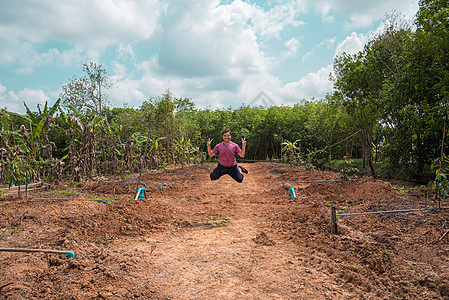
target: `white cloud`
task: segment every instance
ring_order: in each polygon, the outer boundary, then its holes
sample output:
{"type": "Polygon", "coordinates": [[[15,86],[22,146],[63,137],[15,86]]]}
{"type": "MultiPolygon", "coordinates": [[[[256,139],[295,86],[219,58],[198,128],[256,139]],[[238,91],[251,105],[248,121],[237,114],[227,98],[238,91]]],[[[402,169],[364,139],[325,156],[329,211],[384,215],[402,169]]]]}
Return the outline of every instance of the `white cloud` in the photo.
{"type": "Polygon", "coordinates": [[[352,32],[350,36],[346,37],[343,41],[338,44],[335,51],[335,56],[340,55],[344,53],[350,54],[354,54],[362,50],[365,45],[368,41],[369,37],[363,34],[358,34],[354,32],[352,32]]]}
{"type": "MultiPolygon", "coordinates": [[[[161,30],[158,35],[162,38],[159,54],[140,64],[137,69],[144,74],[140,79],[120,81],[112,97],[134,104],[131,99],[142,99],[144,95],[159,95],[169,88],[173,95],[192,98],[199,107],[211,106],[217,108],[247,104],[263,90],[279,105],[283,103],[284,90],[291,89],[283,87],[280,79],[270,74],[270,68],[274,61],[293,56],[297,53],[299,42],[295,37],[283,43],[286,49],[279,57],[267,57],[260,47],[260,37],[276,38],[282,30],[301,25],[297,18],[287,14],[287,6],[265,12],[259,7],[237,0],[228,5],[218,5],[217,1],[204,0],[186,3],[181,14],[177,11],[180,7],[174,7],[161,17],[161,30]],[[280,16],[289,16],[284,21],[280,16]],[[136,92],[125,92],[129,89],[136,92]]],[[[311,82],[319,75],[310,74],[297,84],[305,86],[311,84],[310,93],[302,93],[298,89],[296,98],[312,96],[312,90],[322,91],[322,83],[311,82]]],[[[335,38],[322,42],[322,46],[335,42],[335,38]]],[[[329,74],[325,74],[326,88],[329,74]]]]}
{"type": "Polygon", "coordinates": [[[310,59],[310,57],[314,54],[314,50],[312,50],[308,52],[302,57],[302,62],[304,62],[310,59]]]}
{"type": "Polygon", "coordinates": [[[282,58],[286,58],[295,56],[298,50],[299,45],[299,41],[295,38],[291,38],[291,39],[285,42],[284,45],[287,49],[287,50],[282,53],[281,56],[282,58]]]}
{"type": "Polygon", "coordinates": [[[44,0],[38,1],[25,0],[21,1],[5,1],[0,12],[0,17],[2,25],[14,25],[17,35],[30,42],[35,43],[50,41],[57,41],[71,44],[74,40],[81,41],[92,46],[105,46],[129,40],[150,38],[156,29],[159,16],[165,6],[156,0],[140,0],[132,1],[118,0],[92,1],[82,0],[60,1],[44,0]]]}
{"type": "Polygon", "coordinates": [[[91,61],[98,61],[101,51],[109,46],[151,38],[158,28],[159,15],[165,10],[166,5],[156,0],[140,0],[132,1],[120,0],[90,1],[84,0],[58,1],[44,0],[40,1],[24,0],[22,1],[7,1],[2,3],[0,13],[0,66],[9,67],[16,64],[15,72],[19,74],[28,74],[33,72],[35,67],[53,64],[64,66],[91,61]],[[51,46],[42,52],[42,48],[53,44],[64,45],[65,49],[61,50],[51,46]]]}
{"type": "Polygon", "coordinates": [[[309,60],[313,57],[315,56],[315,51],[318,49],[322,48],[331,49],[333,48],[336,41],[336,37],[332,37],[334,38],[327,38],[323,40],[318,44],[317,44],[315,48],[307,52],[302,58],[302,62],[305,62],[309,60]]]}
{"type": "Polygon", "coordinates": [[[322,68],[316,72],[307,74],[306,76],[302,78],[298,81],[289,83],[285,85],[282,89],[283,94],[285,99],[289,99],[290,104],[295,103],[301,99],[309,99],[318,95],[322,96],[326,93],[332,91],[333,83],[329,80],[329,76],[332,71],[332,65],[322,68]]]}
{"type": "Polygon", "coordinates": [[[6,91],[6,87],[4,86],[0,83],[0,95],[4,93],[6,91]]]}
{"type": "MultiPolygon", "coordinates": [[[[360,51],[368,40],[368,35],[353,32],[337,45],[337,37],[328,38],[301,52],[309,68],[314,66],[320,70],[308,74],[301,79],[284,85],[284,80],[270,74],[275,68],[280,73],[287,62],[301,63],[297,57],[301,40],[301,47],[306,47],[308,37],[299,30],[304,23],[302,15],[312,9],[321,12],[323,22],[332,22],[341,33],[344,29],[365,26],[377,21],[393,8],[416,12],[418,0],[399,0],[394,2],[383,0],[359,2],[338,0],[318,0],[314,2],[305,0],[271,1],[258,5],[245,0],[222,1],[212,0],[179,1],[175,0],[110,0],[98,1],[76,0],[59,1],[43,0],[23,0],[2,2],[0,13],[0,65],[7,74],[32,74],[38,67],[65,69],[81,68],[82,64],[89,61],[100,62],[112,71],[112,79],[117,83],[111,88],[109,97],[113,105],[121,105],[124,101],[136,106],[153,95],[160,95],[169,88],[175,96],[192,98],[199,106],[227,107],[248,103],[263,90],[278,103],[320,95],[331,90],[331,84],[328,80],[329,66],[319,69],[323,65],[331,63],[333,52],[326,49],[335,49],[335,55],[360,51]],[[343,28],[341,21],[347,19],[347,27],[343,28]],[[320,55],[319,63],[314,59],[320,55]]],[[[0,102],[22,107],[21,100],[25,98],[33,104],[41,103],[50,96],[54,99],[55,92],[47,92],[30,87],[15,93],[0,85],[0,102]]],[[[298,65],[298,78],[305,69],[298,65]]]]}
{"type": "Polygon", "coordinates": [[[287,2],[287,3],[280,5],[275,6],[273,9],[266,11],[260,8],[254,9],[253,12],[254,13],[251,19],[252,23],[254,25],[258,34],[260,31],[261,36],[272,37],[278,37],[281,32],[287,28],[293,27],[297,27],[305,24],[305,22],[299,19],[298,10],[295,2],[287,2]]]}
{"type": "Polygon", "coordinates": [[[358,28],[372,25],[374,22],[385,17],[385,14],[390,12],[393,10],[399,11],[404,14],[407,18],[411,18],[418,10],[418,0],[398,0],[394,1],[386,0],[372,0],[358,1],[336,0],[316,0],[314,3],[315,9],[321,13],[323,20],[334,20],[335,18],[334,14],[342,15],[350,20],[346,25],[348,29],[351,28],[358,28]]]}
{"type": "Polygon", "coordinates": [[[327,38],[322,41],[318,44],[318,47],[326,47],[327,49],[331,49],[334,45],[336,41],[336,37],[331,37],[333,38],[327,38]]]}
{"type": "Polygon", "coordinates": [[[141,103],[140,102],[149,99],[142,90],[141,92],[141,83],[135,80],[125,79],[115,84],[108,92],[110,100],[114,105],[112,106],[117,106],[121,107],[124,102],[131,104],[140,105],[141,103]],[[138,101],[139,103],[129,103],[131,102],[135,102],[138,101]]]}
{"type": "Polygon", "coordinates": [[[248,18],[254,9],[251,5],[238,1],[230,5],[215,6],[206,1],[210,5],[196,6],[192,9],[184,11],[182,15],[169,15],[163,21],[170,24],[164,28],[158,59],[161,75],[170,74],[187,78],[214,76],[223,76],[227,74],[252,74],[265,71],[267,63],[263,53],[259,49],[258,39],[254,28],[248,24],[248,18]]]}
{"type": "Polygon", "coordinates": [[[16,93],[12,91],[7,92],[7,88],[0,83],[0,103],[2,103],[2,108],[6,107],[8,111],[22,113],[26,112],[23,103],[24,101],[30,109],[33,110],[37,109],[38,104],[44,105],[46,101],[50,104],[50,97],[47,96],[44,91],[31,89],[26,88],[16,93]]]}
{"type": "Polygon", "coordinates": [[[135,61],[136,59],[136,55],[133,47],[134,46],[129,43],[127,44],[120,44],[117,49],[116,51],[121,59],[126,60],[130,60],[135,61]]]}

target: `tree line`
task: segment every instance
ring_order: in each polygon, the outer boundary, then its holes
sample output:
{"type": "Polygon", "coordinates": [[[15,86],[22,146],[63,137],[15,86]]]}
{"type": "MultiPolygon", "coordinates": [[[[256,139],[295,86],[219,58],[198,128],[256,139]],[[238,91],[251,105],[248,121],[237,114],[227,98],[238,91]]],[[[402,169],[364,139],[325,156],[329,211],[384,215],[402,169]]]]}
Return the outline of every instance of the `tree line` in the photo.
{"type": "Polygon", "coordinates": [[[46,104],[33,110],[24,103],[27,113],[22,115],[2,109],[0,113],[1,122],[0,141],[0,183],[12,185],[38,180],[59,181],[63,180],[80,181],[102,174],[124,176],[129,173],[138,171],[143,163],[147,169],[161,168],[171,164],[182,165],[207,161],[206,140],[212,138],[217,142],[221,141],[220,131],[228,127],[237,143],[244,136],[248,142],[246,160],[272,160],[307,164],[322,168],[332,161],[359,157],[362,161],[362,169],[373,176],[418,177],[428,171],[436,158],[441,162],[447,147],[444,142],[448,116],[449,82],[449,8],[446,0],[421,0],[415,22],[407,22],[394,13],[387,17],[382,31],[371,38],[362,51],[352,55],[345,53],[335,58],[331,78],[334,83],[334,91],[322,99],[300,100],[293,106],[254,107],[246,106],[222,109],[197,109],[192,99],[176,97],[168,90],[160,96],[148,99],[139,107],[110,107],[106,91],[113,85],[101,64],[91,63],[83,65],[85,76],[63,85],[60,97],[52,107],[46,104]],[[148,157],[142,159],[148,138],[148,157]]]}

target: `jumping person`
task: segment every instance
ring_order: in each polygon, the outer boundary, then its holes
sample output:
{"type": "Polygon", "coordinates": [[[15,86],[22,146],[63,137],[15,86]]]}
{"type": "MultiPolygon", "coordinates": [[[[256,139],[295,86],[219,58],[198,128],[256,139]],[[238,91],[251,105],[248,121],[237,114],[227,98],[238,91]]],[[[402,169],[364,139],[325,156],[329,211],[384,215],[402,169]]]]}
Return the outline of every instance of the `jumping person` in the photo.
{"type": "MultiPolygon", "coordinates": [[[[215,180],[219,179],[222,175],[227,174],[233,178],[236,181],[240,183],[242,182],[244,177],[242,173],[238,170],[235,154],[238,154],[242,159],[245,155],[246,149],[246,142],[245,138],[242,138],[242,149],[235,143],[231,141],[231,131],[228,129],[223,129],[222,134],[223,142],[217,144],[211,151],[211,142],[214,140],[209,138],[207,142],[207,148],[209,156],[212,157],[217,154],[219,155],[219,162],[217,166],[214,170],[210,175],[211,180],[215,180]]],[[[239,166],[243,173],[249,173],[244,167],[239,166]]]]}

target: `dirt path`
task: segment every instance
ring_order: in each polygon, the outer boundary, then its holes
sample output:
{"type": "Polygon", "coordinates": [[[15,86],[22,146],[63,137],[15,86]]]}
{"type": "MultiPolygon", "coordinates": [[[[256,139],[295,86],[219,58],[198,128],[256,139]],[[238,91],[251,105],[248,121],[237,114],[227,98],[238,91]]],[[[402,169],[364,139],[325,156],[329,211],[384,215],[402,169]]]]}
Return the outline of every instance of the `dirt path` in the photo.
{"type": "Polygon", "coordinates": [[[135,249],[141,253],[141,259],[146,262],[138,272],[148,273],[148,281],[156,285],[159,292],[175,299],[307,299],[325,297],[327,293],[330,299],[337,286],[333,279],[316,270],[308,261],[311,255],[298,246],[276,237],[267,219],[278,212],[275,205],[267,204],[266,194],[273,189],[281,189],[280,182],[271,180],[265,171],[256,165],[245,165],[249,172],[242,184],[237,183],[228,176],[224,176],[217,181],[210,181],[207,172],[199,175],[189,184],[189,188],[177,196],[158,200],[170,207],[179,227],[172,231],[155,234],[145,241],[125,242],[123,252],[130,248],[135,249]]]}

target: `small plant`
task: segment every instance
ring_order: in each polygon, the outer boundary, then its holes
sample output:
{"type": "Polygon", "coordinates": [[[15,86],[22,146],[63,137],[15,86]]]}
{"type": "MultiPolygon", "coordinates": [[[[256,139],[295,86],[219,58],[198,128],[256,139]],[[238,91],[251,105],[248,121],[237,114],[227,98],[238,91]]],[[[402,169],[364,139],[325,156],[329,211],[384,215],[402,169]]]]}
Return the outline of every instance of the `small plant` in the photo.
{"type": "Polygon", "coordinates": [[[33,167],[33,164],[24,157],[15,153],[10,159],[10,173],[6,181],[10,187],[14,185],[18,186],[18,192],[19,198],[21,191],[20,186],[23,184],[28,184],[29,180],[36,175],[36,171],[33,167]]]}
{"type": "Polygon", "coordinates": [[[104,246],[108,246],[110,244],[116,239],[115,235],[108,235],[106,232],[103,240],[103,244],[104,246]]]}
{"type": "Polygon", "coordinates": [[[215,227],[225,227],[231,224],[231,221],[225,217],[227,216],[225,215],[218,215],[213,217],[212,218],[212,222],[208,220],[207,219],[204,223],[208,226],[203,227],[203,229],[211,229],[215,227]],[[219,221],[221,222],[218,222],[219,221]]]}
{"type": "Polygon", "coordinates": [[[401,194],[405,194],[409,191],[408,190],[406,187],[396,186],[394,184],[393,188],[399,192],[401,194]]]}
{"type": "Polygon", "coordinates": [[[435,195],[435,199],[438,203],[438,207],[441,208],[441,199],[447,198],[449,191],[449,182],[447,178],[447,174],[448,170],[447,167],[449,164],[449,160],[444,153],[440,159],[436,159],[432,165],[432,170],[436,169],[435,170],[435,180],[428,182],[428,190],[426,194],[426,197],[430,198],[432,191],[435,195]]]}
{"type": "Polygon", "coordinates": [[[310,172],[315,170],[316,168],[313,164],[309,162],[305,162],[304,165],[306,172],[310,172]]]}
{"type": "Polygon", "coordinates": [[[291,166],[295,165],[299,165],[298,164],[300,160],[301,148],[300,140],[297,140],[293,142],[286,140],[282,143],[281,142],[282,150],[282,160],[288,162],[291,166]]]}
{"type": "Polygon", "coordinates": [[[117,168],[116,175],[123,181],[124,181],[128,179],[130,172],[130,171],[126,169],[126,166],[120,166],[117,168]]]}
{"type": "Polygon", "coordinates": [[[40,192],[37,194],[44,195],[79,195],[79,192],[75,191],[67,190],[56,189],[54,190],[42,192],[40,192]]]}
{"type": "Polygon", "coordinates": [[[17,234],[17,235],[23,232],[23,228],[22,225],[19,225],[19,226],[13,229],[12,228],[11,234],[17,234]]]}
{"type": "Polygon", "coordinates": [[[221,220],[226,216],[214,216],[213,219],[214,221],[221,220]]]}
{"type": "Polygon", "coordinates": [[[353,174],[359,171],[356,167],[354,162],[347,154],[345,157],[345,163],[344,167],[340,172],[340,177],[342,181],[349,181],[353,174]]]}
{"type": "Polygon", "coordinates": [[[301,162],[301,165],[305,168],[307,172],[311,172],[317,169],[318,161],[319,156],[324,154],[327,148],[326,146],[325,148],[321,149],[314,149],[316,150],[307,149],[307,151],[306,160],[301,162]]]}
{"type": "Polygon", "coordinates": [[[231,221],[229,220],[224,220],[220,222],[219,225],[221,227],[225,227],[229,225],[230,225],[231,221]]]}

